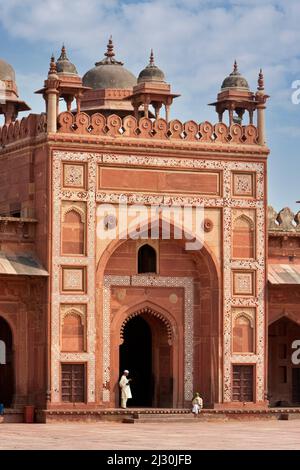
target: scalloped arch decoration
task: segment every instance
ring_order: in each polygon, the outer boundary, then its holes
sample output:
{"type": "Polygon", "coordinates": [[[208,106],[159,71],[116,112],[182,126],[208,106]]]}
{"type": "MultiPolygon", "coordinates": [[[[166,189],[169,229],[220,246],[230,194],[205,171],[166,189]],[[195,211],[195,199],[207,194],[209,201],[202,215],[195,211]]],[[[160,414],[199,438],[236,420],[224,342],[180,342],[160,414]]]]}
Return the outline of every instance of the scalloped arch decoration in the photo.
{"type": "Polygon", "coordinates": [[[145,307],[141,309],[134,312],[127,317],[126,318],[122,324],[120,331],[120,338],[122,343],[124,340],[124,331],[126,326],[130,320],[136,317],[144,314],[153,316],[154,317],[158,319],[165,325],[167,331],[168,341],[168,342],[171,346],[173,339],[173,331],[172,326],[168,320],[165,316],[149,307],[145,307]]]}

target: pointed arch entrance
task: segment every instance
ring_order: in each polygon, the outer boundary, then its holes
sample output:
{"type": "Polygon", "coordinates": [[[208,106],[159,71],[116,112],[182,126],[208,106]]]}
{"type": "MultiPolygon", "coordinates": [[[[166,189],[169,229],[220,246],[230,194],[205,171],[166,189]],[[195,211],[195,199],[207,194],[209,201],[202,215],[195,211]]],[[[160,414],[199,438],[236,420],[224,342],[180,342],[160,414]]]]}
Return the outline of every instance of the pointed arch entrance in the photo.
{"type": "Polygon", "coordinates": [[[300,406],[300,373],[299,352],[300,326],[299,320],[292,314],[287,314],[278,318],[269,325],[268,334],[269,361],[268,366],[268,385],[269,397],[271,406],[300,406]]]}
{"type": "Polygon", "coordinates": [[[9,324],[7,322],[3,317],[0,317],[0,403],[4,404],[5,407],[9,407],[12,405],[14,393],[14,372],[13,349],[13,338],[12,331],[9,324]]]}
{"type": "MultiPolygon", "coordinates": [[[[102,388],[101,395],[104,405],[111,407],[119,407],[119,388],[118,384],[120,369],[120,329],[127,316],[145,306],[149,306],[169,320],[174,334],[172,341],[172,384],[173,408],[182,408],[190,405],[194,390],[200,391],[207,406],[222,402],[222,364],[220,284],[221,275],[218,269],[218,263],[210,249],[205,246],[196,252],[186,250],[184,242],[180,240],[157,240],[154,244],[152,239],[143,240],[143,244],[148,244],[155,247],[157,267],[157,273],[138,273],[138,256],[141,243],[133,238],[124,240],[114,240],[105,251],[98,264],[97,275],[99,286],[103,285],[103,290],[99,289],[98,295],[100,310],[98,326],[99,336],[102,340],[100,365],[102,373],[102,388]]],[[[130,370],[130,364],[124,367],[130,370]]]]}
{"type": "Polygon", "coordinates": [[[159,313],[149,307],[145,307],[137,310],[126,318],[122,324],[120,332],[119,365],[120,375],[124,369],[129,369],[132,380],[131,388],[133,397],[128,404],[133,407],[173,407],[173,358],[172,327],[168,320],[159,313]]]}

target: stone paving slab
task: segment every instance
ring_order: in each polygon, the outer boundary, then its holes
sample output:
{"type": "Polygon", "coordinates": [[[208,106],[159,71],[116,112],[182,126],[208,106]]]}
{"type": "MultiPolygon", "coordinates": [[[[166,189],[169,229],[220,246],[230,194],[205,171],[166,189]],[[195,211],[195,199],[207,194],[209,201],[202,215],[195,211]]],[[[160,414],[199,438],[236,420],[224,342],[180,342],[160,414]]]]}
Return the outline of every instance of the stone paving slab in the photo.
{"type": "Polygon", "coordinates": [[[300,449],[300,421],[294,421],[244,422],[218,422],[214,423],[206,422],[184,423],[139,424],[139,425],[114,423],[82,424],[0,424],[0,450],[19,449],[46,450],[50,449],[91,450],[164,450],[168,449],[179,450],[234,449],[300,449]]]}

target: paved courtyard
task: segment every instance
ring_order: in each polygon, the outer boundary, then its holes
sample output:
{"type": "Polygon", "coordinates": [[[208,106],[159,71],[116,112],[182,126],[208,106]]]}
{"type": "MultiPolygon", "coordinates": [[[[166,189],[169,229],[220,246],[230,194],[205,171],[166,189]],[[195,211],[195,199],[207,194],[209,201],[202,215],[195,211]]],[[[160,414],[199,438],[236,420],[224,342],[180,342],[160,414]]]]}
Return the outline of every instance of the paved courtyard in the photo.
{"type": "Polygon", "coordinates": [[[59,449],[122,450],[153,450],[176,449],[180,450],[217,449],[300,449],[300,420],[283,421],[217,422],[144,424],[101,423],[97,424],[50,424],[46,425],[34,424],[0,424],[0,450],[23,449],[59,449]]]}

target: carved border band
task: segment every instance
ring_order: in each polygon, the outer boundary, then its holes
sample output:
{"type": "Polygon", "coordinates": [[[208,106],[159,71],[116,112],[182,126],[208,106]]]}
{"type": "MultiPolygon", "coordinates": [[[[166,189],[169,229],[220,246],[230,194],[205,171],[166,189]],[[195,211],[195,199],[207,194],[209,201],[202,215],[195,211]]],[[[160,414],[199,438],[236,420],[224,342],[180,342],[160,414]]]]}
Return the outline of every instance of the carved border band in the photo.
{"type": "Polygon", "coordinates": [[[144,275],[140,276],[105,276],[103,284],[103,401],[107,403],[110,399],[110,392],[109,388],[110,378],[110,330],[111,316],[110,312],[111,290],[111,286],[141,286],[146,287],[150,286],[161,287],[180,287],[184,288],[184,357],[184,396],[187,401],[192,399],[193,395],[193,337],[194,333],[193,326],[193,279],[186,277],[167,277],[159,276],[144,275]]]}
{"type": "Polygon", "coordinates": [[[51,398],[52,402],[61,402],[60,379],[60,362],[87,362],[87,402],[95,402],[95,268],[95,194],[97,169],[95,155],[86,153],[71,153],[67,155],[63,152],[55,151],[53,155],[53,230],[52,295],[51,328],[51,398]],[[61,214],[61,202],[64,198],[62,189],[62,163],[64,161],[85,162],[88,166],[87,177],[88,191],[84,193],[87,204],[87,257],[77,256],[63,257],[60,252],[61,214]],[[60,353],[60,305],[68,303],[87,303],[87,353],[60,353]],[[60,294],[60,269],[62,265],[67,266],[87,266],[88,290],[86,295],[60,294]]]}

